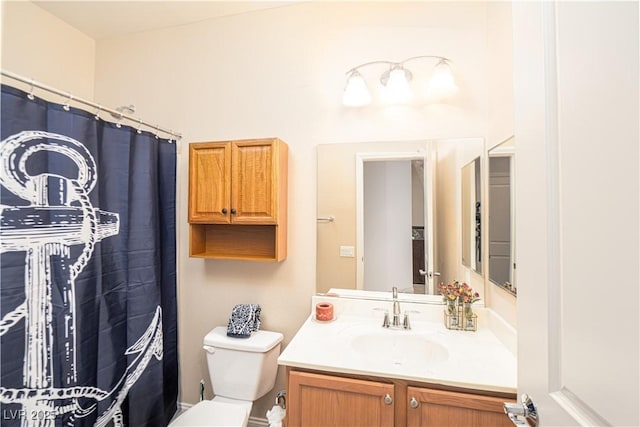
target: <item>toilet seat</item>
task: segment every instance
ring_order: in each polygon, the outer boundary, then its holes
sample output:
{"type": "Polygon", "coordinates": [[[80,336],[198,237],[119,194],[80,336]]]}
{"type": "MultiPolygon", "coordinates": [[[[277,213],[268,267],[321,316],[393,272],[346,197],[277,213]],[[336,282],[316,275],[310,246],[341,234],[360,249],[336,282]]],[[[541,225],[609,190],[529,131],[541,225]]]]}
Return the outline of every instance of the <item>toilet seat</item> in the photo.
{"type": "Polygon", "coordinates": [[[170,425],[172,427],[194,427],[198,426],[202,427],[207,426],[212,427],[217,426],[232,427],[244,427],[247,425],[249,414],[246,406],[230,403],[222,402],[218,400],[206,400],[198,403],[176,418],[170,425]]]}

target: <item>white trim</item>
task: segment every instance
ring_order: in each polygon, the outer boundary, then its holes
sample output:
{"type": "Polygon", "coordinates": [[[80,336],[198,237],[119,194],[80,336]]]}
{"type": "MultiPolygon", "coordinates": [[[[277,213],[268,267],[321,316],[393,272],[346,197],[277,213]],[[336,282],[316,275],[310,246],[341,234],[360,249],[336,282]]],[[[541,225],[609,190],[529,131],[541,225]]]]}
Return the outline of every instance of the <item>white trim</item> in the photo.
{"type": "MultiPolygon", "coordinates": [[[[547,268],[548,304],[549,370],[549,385],[551,394],[561,391],[564,386],[562,382],[562,294],[561,247],[560,234],[561,228],[559,166],[557,75],[556,28],[555,3],[550,2],[542,5],[544,46],[545,118],[545,154],[547,218],[547,268]]],[[[557,402],[570,414],[569,408],[562,406],[562,400],[557,402]]]]}
{"type": "Polygon", "coordinates": [[[580,426],[591,426],[595,427],[602,426],[609,426],[609,423],[594,412],[591,408],[586,405],[576,396],[567,389],[564,388],[558,391],[551,392],[550,395],[567,413],[569,415],[575,419],[580,426]]]}
{"type": "Polygon", "coordinates": [[[515,147],[511,147],[509,146],[505,147],[499,146],[497,146],[489,150],[489,157],[509,156],[513,156],[515,153],[515,147]]]}

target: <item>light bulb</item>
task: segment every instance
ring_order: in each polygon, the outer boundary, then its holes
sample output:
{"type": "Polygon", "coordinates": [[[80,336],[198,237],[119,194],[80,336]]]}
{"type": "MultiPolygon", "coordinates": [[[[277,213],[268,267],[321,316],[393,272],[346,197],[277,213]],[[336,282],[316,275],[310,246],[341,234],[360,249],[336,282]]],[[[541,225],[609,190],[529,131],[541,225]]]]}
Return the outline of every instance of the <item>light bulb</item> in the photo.
{"type": "Polygon", "coordinates": [[[371,103],[371,96],[362,75],[356,70],[352,72],[348,78],[346,86],[343,95],[343,105],[353,107],[358,107],[367,105],[371,103]]]}
{"type": "Polygon", "coordinates": [[[459,90],[456,84],[451,70],[448,64],[445,60],[441,60],[436,66],[433,71],[427,89],[427,97],[434,99],[440,99],[447,98],[456,94],[459,90]]]}

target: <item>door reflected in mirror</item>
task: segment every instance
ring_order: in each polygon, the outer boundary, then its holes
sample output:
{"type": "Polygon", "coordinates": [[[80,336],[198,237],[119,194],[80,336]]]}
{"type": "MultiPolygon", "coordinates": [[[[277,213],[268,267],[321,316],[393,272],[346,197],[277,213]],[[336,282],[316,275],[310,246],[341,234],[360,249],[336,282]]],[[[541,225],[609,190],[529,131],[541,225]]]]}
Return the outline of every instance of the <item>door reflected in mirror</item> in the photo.
{"type": "Polygon", "coordinates": [[[513,137],[489,150],[489,210],[488,239],[489,261],[488,272],[490,281],[515,295],[517,293],[515,251],[515,212],[514,205],[515,183],[515,140],[513,137]]]}
{"type": "Polygon", "coordinates": [[[356,153],[356,192],[357,250],[360,256],[356,261],[357,277],[356,288],[374,291],[388,291],[390,286],[396,286],[401,293],[433,293],[433,289],[425,278],[433,259],[430,237],[432,214],[429,197],[430,192],[425,192],[425,187],[430,184],[425,179],[424,168],[427,161],[423,152],[408,153],[372,154],[356,153]]]}

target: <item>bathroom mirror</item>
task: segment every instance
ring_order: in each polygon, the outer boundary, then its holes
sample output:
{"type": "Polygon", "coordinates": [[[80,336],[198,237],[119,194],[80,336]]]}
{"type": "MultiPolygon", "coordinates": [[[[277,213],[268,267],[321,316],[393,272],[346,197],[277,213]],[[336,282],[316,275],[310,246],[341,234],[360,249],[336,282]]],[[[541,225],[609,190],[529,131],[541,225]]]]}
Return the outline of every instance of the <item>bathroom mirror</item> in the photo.
{"type": "Polygon", "coordinates": [[[477,157],[470,162],[464,165],[461,172],[461,229],[462,239],[461,243],[462,249],[462,264],[482,275],[482,228],[481,201],[482,185],[481,162],[480,157],[477,157]]]}
{"type": "Polygon", "coordinates": [[[515,211],[514,206],[516,158],[515,153],[515,138],[512,137],[489,150],[488,166],[488,209],[489,213],[488,230],[488,276],[490,281],[515,295],[517,291],[515,252],[515,211]]]}
{"type": "Polygon", "coordinates": [[[317,227],[316,291],[322,294],[333,288],[370,290],[364,264],[372,264],[385,270],[388,278],[381,285],[387,289],[376,288],[371,290],[390,291],[394,285],[404,293],[433,294],[436,283],[467,279],[470,270],[461,263],[461,175],[462,167],[477,158],[482,159],[484,147],[483,138],[465,138],[436,140],[340,143],[318,145],[317,227]],[[401,215],[406,226],[402,230],[393,232],[401,249],[390,244],[378,243],[380,258],[374,258],[370,251],[365,251],[364,224],[376,213],[378,225],[371,228],[398,226],[401,215]],[[385,186],[390,186],[386,193],[394,197],[404,194],[412,201],[397,202],[387,206],[369,207],[360,197],[368,192],[380,197],[385,186]],[[388,175],[390,167],[402,169],[406,186],[393,185],[378,169],[384,169],[388,175]],[[365,188],[364,169],[371,173],[366,181],[372,184],[372,188],[365,188]],[[405,258],[395,256],[402,252],[405,258]],[[401,268],[403,278],[397,273],[401,268]],[[423,277],[427,283],[420,283],[423,277]]]}

